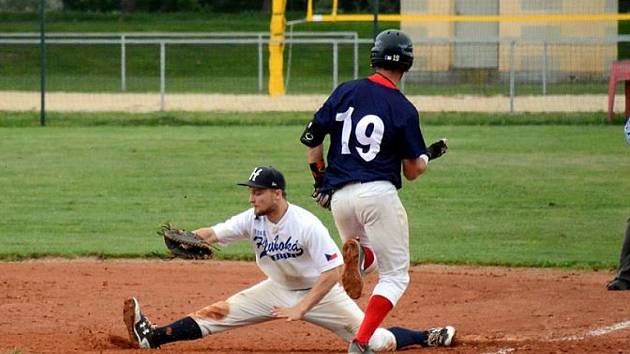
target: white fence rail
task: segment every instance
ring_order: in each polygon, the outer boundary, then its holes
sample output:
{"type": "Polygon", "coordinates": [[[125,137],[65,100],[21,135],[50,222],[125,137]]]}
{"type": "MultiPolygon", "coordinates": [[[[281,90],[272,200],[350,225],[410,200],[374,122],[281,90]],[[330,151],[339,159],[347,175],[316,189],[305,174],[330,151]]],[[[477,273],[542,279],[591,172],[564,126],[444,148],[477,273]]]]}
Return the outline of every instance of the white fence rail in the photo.
{"type": "MultiPolygon", "coordinates": [[[[458,69],[450,66],[446,69],[440,69],[434,66],[449,58],[439,57],[441,49],[464,45],[482,49],[490,47],[498,53],[501,68],[488,71],[491,80],[505,84],[509,98],[510,111],[514,111],[514,98],[517,94],[517,86],[522,84],[539,85],[540,89],[534,94],[547,95],[550,84],[562,81],[565,76],[571,81],[580,81],[582,72],[570,72],[581,59],[576,57],[584,54],[604,57],[586,80],[595,80],[599,86],[606,79],[612,61],[616,59],[618,43],[630,43],[630,36],[617,36],[609,38],[580,38],[543,41],[502,38],[477,40],[445,39],[429,39],[416,41],[416,61],[412,70],[402,83],[402,90],[414,85],[453,85],[465,75],[480,71],[473,68],[458,69]],[[566,52],[562,58],[558,57],[558,47],[563,47],[566,52]],[[425,53],[437,53],[431,58],[425,53]],[[597,51],[607,51],[605,56],[597,51]],[[565,64],[569,69],[561,68],[565,64]]],[[[189,33],[147,33],[139,32],[117,33],[46,33],[46,45],[111,45],[120,47],[120,92],[128,91],[127,78],[128,47],[136,45],[159,45],[159,86],[161,108],[163,108],[167,82],[166,58],[169,45],[247,45],[256,46],[256,88],[259,93],[265,93],[265,48],[269,41],[269,32],[189,33]]],[[[370,47],[372,39],[359,39],[356,32],[288,32],[285,38],[285,50],[289,52],[285,75],[287,91],[291,84],[291,54],[295,49],[292,45],[327,45],[330,49],[331,70],[330,74],[331,90],[340,83],[340,44],[347,48],[352,47],[352,78],[358,78],[360,69],[359,61],[367,61],[367,53],[359,54],[359,46],[370,47]]],[[[35,45],[39,43],[39,33],[0,33],[0,54],[3,45],[35,45]]],[[[296,84],[301,80],[297,77],[293,79],[296,84]]]]}

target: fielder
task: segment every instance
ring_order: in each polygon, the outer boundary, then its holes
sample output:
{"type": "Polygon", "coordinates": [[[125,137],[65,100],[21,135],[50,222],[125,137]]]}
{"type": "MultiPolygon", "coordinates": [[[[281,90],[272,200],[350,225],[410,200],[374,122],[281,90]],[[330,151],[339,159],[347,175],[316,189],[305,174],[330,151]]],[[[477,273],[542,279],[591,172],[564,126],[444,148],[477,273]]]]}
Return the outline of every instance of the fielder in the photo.
{"type": "MultiPolygon", "coordinates": [[[[133,297],[124,302],[123,316],[131,341],[140,348],[156,348],[167,343],[184,340],[193,340],[234,328],[282,318],[289,320],[304,320],[327,329],[349,342],[355,334],[363,317],[362,311],[338,284],[339,273],[343,263],[339,249],[333,241],[324,225],[310,212],[286,201],[285,178],[279,171],[271,167],[256,167],[246,182],[238,184],[249,187],[249,201],[252,207],[220,224],[193,231],[210,244],[220,243],[225,244],[238,240],[249,240],[256,255],[256,263],[266,275],[267,279],[226,299],[205,307],[163,327],[154,326],[141,311],[138,301],[133,297]]],[[[449,326],[425,331],[418,331],[396,327],[388,329],[378,328],[370,340],[371,347],[379,351],[393,351],[410,345],[433,346],[450,346],[456,330],[449,326]]]]}
{"type": "Polygon", "coordinates": [[[411,39],[399,30],[385,30],[376,37],[370,59],[375,73],[365,79],[346,82],[337,87],[306,127],[300,139],[307,148],[307,160],[315,181],[313,197],[321,206],[331,209],[338,230],[343,241],[344,267],[342,277],[343,286],[351,298],[360,298],[363,286],[363,275],[379,268],[379,279],[367,306],[364,319],[349,349],[349,353],[369,353],[378,349],[372,343],[373,334],[403,294],[409,284],[409,235],[407,215],[396,191],[401,187],[401,168],[406,179],[413,181],[426,171],[429,161],[439,157],[447,151],[446,138],[426,147],[420,128],[418,111],[397,88],[403,75],[413,65],[413,51],[411,39]],[[324,161],[323,142],[327,134],[331,137],[327,156],[328,167],[324,161]]]}

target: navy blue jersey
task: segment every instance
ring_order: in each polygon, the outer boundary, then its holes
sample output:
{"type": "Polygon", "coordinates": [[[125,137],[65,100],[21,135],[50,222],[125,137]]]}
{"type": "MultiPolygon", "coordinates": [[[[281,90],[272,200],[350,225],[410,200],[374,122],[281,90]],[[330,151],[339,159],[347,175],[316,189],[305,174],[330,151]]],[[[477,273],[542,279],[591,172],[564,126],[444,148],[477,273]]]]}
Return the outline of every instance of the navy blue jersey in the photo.
{"type": "Polygon", "coordinates": [[[414,159],[426,152],[426,146],[420,130],[418,111],[391,82],[376,73],[369,78],[346,82],[337,88],[315,115],[314,120],[330,138],[330,145],[327,157],[327,164],[322,191],[338,189],[349,183],[386,180],[401,189],[401,163],[403,159],[414,159]]]}

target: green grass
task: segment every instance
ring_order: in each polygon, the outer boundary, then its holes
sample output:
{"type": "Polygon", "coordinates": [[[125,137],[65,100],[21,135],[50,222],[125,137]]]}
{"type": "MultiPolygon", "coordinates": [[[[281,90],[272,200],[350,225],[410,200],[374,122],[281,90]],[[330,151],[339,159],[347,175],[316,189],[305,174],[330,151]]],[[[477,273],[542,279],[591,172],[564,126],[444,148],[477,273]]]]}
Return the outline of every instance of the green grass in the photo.
{"type": "MultiPolygon", "coordinates": [[[[136,13],[132,15],[70,12],[46,13],[46,30],[52,32],[220,32],[253,31],[269,32],[270,15],[258,12],[226,13],[197,12],[161,13],[136,13]]],[[[0,13],[0,32],[39,32],[39,19],[38,14],[0,13]]],[[[295,26],[294,31],[349,31],[358,32],[361,38],[371,38],[373,32],[372,23],[347,23],[303,23],[295,26]]],[[[306,12],[287,12],[287,21],[305,18],[306,12]]],[[[399,23],[386,23],[387,28],[399,28],[399,23]]]]}
{"type": "MultiPolygon", "coordinates": [[[[167,45],[166,50],[167,92],[201,92],[258,93],[258,59],[257,44],[247,45],[167,45]]],[[[196,12],[192,13],[147,14],[143,13],[126,16],[117,14],[61,13],[48,14],[47,31],[52,32],[200,32],[269,31],[269,15],[258,13],[219,14],[215,13],[196,12]]],[[[51,91],[106,92],[120,91],[120,47],[116,45],[61,45],[49,44],[47,48],[47,89],[51,91]]],[[[296,93],[330,92],[332,85],[332,54],[331,45],[295,45],[293,53],[291,75],[294,79],[290,84],[289,92],[296,93]]],[[[37,90],[39,86],[39,50],[37,45],[0,45],[0,90],[37,90]]],[[[159,92],[159,45],[128,45],[126,56],[127,90],[131,92],[159,92]]],[[[36,32],[40,30],[37,15],[0,13],[0,32],[36,32]]],[[[295,26],[295,31],[348,31],[357,32],[361,38],[370,38],[372,34],[372,23],[344,23],[334,24],[308,23],[295,26]]],[[[340,45],[339,60],[340,80],[350,79],[353,71],[352,46],[340,45]]],[[[263,53],[265,77],[264,88],[266,93],[268,52],[266,48],[263,53]]],[[[367,61],[360,60],[361,76],[369,73],[370,69],[367,61]]],[[[295,12],[287,14],[288,19],[302,18],[305,13],[295,12]]],[[[362,44],[360,53],[365,53],[370,47],[362,44]]],[[[399,27],[390,22],[387,26],[399,27]]]]}
{"type": "MultiPolygon", "coordinates": [[[[168,92],[258,93],[258,53],[257,44],[247,45],[166,45],[166,88],[168,92]]],[[[47,48],[47,91],[103,92],[119,92],[121,88],[120,77],[120,47],[116,45],[52,45],[47,48]]],[[[332,53],[330,45],[314,45],[295,45],[292,56],[289,91],[302,93],[319,92],[330,92],[332,88],[332,53]]],[[[0,90],[38,90],[40,81],[39,60],[39,49],[34,45],[0,45],[0,90]]],[[[126,57],[127,90],[131,92],[159,92],[159,45],[127,45],[126,57]]],[[[353,78],[353,48],[341,45],[339,53],[339,82],[353,78]]],[[[264,87],[265,93],[268,77],[268,54],[266,48],[263,52],[264,87]]],[[[361,59],[360,72],[362,77],[370,72],[369,64],[361,59]]],[[[366,46],[362,46],[363,53],[370,49],[366,46]]],[[[284,58],[288,63],[288,53],[284,58]]]]}
{"type": "MultiPolygon", "coordinates": [[[[52,255],[68,257],[84,256],[117,257],[165,256],[164,246],[155,233],[160,222],[170,220],[183,227],[193,228],[216,223],[248,207],[247,191],[234,185],[247,176],[254,165],[271,164],[286,172],[289,200],[316,212],[338,240],[331,214],[314,206],[309,197],[312,182],[304,161],[304,148],[296,141],[309,114],[201,114],[143,115],[134,121],[118,115],[50,115],[49,128],[34,127],[36,114],[2,114],[0,124],[0,209],[4,213],[0,221],[0,259],[17,259],[52,255]]],[[[532,124],[499,119],[484,123],[480,114],[468,120],[455,114],[449,125],[443,121],[449,115],[428,115],[423,122],[427,141],[448,136],[451,150],[444,158],[433,162],[429,172],[417,182],[405,184],[400,193],[410,218],[412,259],[414,263],[481,264],[569,267],[607,269],[616,266],[626,218],[630,215],[626,192],[630,189],[630,150],[623,140],[621,125],[604,125],[599,117],[584,118],[560,116],[551,124],[534,115],[521,115],[532,124]]],[[[251,259],[251,252],[245,243],[224,248],[219,256],[230,259],[251,259]]]]}
{"type": "MultiPolygon", "coordinates": [[[[106,126],[236,126],[257,125],[268,126],[301,125],[312,118],[312,112],[276,112],[272,113],[208,112],[126,113],[122,112],[110,113],[65,113],[49,112],[46,117],[46,125],[54,127],[83,127],[106,126]]],[[[517,113],[513,114],[507,113],[443,112],[420,113],[422,124],[455,126],[465,125],[498,126],[529,125],[575,125],[579,126],[598,125],[607,125],[606,113],[517,113]]],[[[40,125],[40,115],[36,112],[0,112],[0,127],[34,127],[40,125]]],[[[625,125],[625,118],[617,114],[613,119],[613,125],[625,125]]]]}

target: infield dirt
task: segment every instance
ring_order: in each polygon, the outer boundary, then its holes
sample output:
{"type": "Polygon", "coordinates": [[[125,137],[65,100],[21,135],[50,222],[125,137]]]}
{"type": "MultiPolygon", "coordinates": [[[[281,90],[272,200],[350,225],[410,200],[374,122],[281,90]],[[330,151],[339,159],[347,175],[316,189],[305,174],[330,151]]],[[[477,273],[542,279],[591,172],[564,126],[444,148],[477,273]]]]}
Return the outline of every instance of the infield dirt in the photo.
{"type": "MultiPolygon", "coordinates": [[[[455,347],[448,348],[413,348],[406,353],[630,353],[630,292],[608,292],[605,285],[613,273],[568,270],[424,265],[411,267],[411,284],[401,301],[386,320],[385,325],[421,328],[450,324],[458,329],[455,347]]],[[[122,317],[123,302],[127,297],[136,296],[147,316],[155,323],[163,325],[252,285],[265,278],[254,263],[218,261],[101,260],[83,259],[73,261],[53,259],[33,261],[0,263],[0,353],[148,353],[130,347],[122,317]]],[[[158,353],[345,353],[348,345],[331,333],[304,322],[275,321],[209,336],[196,341],[164,345],[158,353]]],[[[369,276],[367,283],[368,290],[374,286],[376,276],[369,276]]],[[[363,309],[368,298],[364,295],[358,302],[363,309]]]]}

